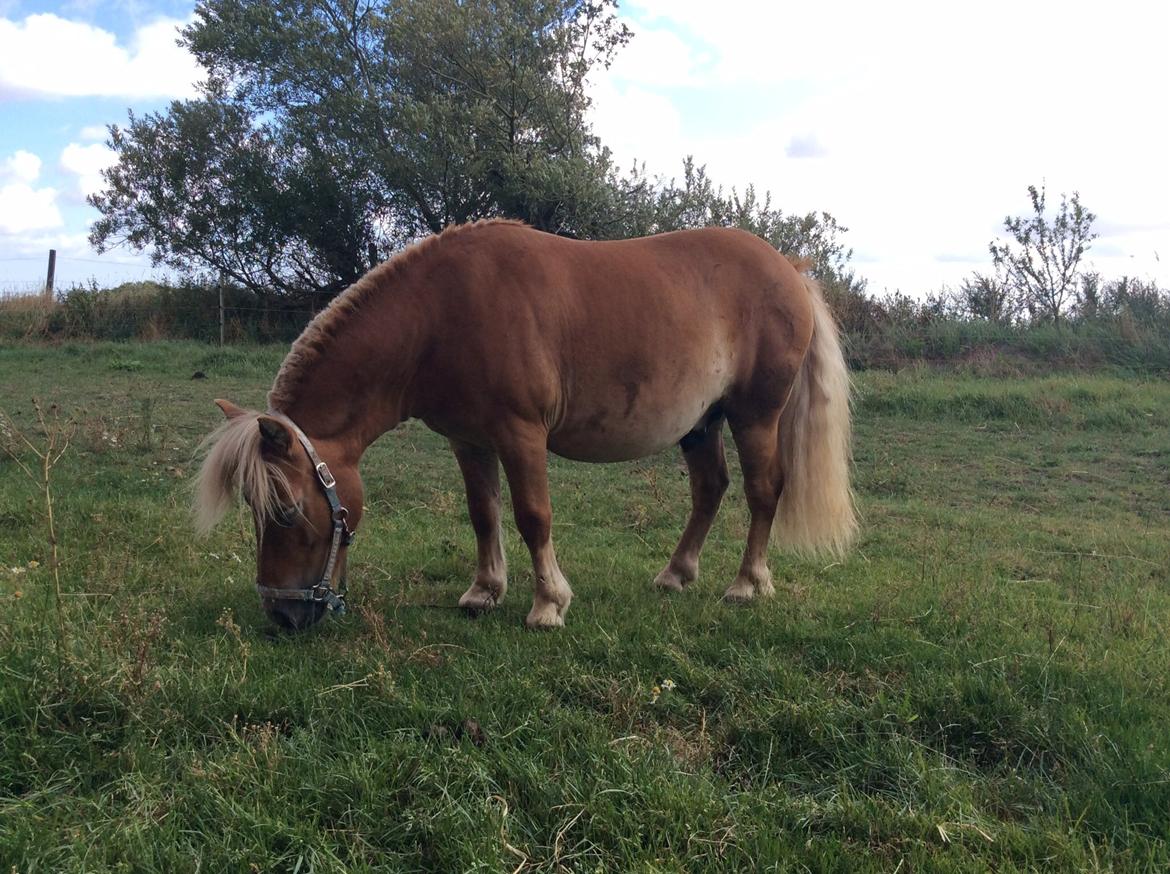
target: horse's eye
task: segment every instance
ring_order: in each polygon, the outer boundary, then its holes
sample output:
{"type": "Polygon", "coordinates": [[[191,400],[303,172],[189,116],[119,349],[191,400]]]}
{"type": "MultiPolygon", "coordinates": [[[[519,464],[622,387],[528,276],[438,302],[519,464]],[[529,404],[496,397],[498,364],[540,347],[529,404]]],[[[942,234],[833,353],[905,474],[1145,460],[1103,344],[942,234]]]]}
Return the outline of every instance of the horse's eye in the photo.
{"type": "Polygon", "coordinates": [[[295,522],[301,513],[300,504],[294,505],[282,505],[278,507],[273,516],[273,520],[279,527],[291,527],[295,522]]]}

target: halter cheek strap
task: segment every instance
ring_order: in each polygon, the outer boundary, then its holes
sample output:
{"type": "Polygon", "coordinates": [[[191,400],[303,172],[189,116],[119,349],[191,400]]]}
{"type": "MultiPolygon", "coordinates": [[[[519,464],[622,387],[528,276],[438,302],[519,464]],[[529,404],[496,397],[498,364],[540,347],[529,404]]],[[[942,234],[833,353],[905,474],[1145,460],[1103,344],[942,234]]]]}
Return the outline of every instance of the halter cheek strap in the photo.
{"type": "Polygon", "coordinates": [[[288,426],[297,438],[314,467],[316,477],[330,507],[332,523],[332,538],[329,554],[320,580],[310,587],[298,589],[275,588],[262,585],[258,581],[255,588],[262,598],[280,600],[291,600],[324,604],[327,609],[340,615],[346,612],[346,586],[344,577],[335,590],[331,583],[341,546],[347,546],[353,542],[357,532],[350,529],[347,522],[348,510],[341,503],[336,490],[336,482],[327,465],[318,455],[309,439],[300,428],[285,415],[271,410],[266,415],[279,419],[288,426]]]}

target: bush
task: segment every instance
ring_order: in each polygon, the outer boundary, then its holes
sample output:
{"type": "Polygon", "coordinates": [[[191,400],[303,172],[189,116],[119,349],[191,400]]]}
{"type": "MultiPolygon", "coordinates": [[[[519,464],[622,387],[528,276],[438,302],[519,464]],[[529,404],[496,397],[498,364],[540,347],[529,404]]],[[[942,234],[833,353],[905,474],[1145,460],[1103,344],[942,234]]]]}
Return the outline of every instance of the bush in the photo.
{"type": "Polygon", "coordinates": [[[1123,280],[1106,286],[1092,317],[1083,316],[1057,324],[1047,321],[1008,321],[975,317],[965,308],[963,297],[939,293],[921,301],[899,293],[881,298],[829,298],[841,325],[851,366],[857,369],[900,369],[920,361],[974,368],[983,374],[1110,366],[1155,373],[1170,373],[1170,294],[1151,285],[1123,280]]]}

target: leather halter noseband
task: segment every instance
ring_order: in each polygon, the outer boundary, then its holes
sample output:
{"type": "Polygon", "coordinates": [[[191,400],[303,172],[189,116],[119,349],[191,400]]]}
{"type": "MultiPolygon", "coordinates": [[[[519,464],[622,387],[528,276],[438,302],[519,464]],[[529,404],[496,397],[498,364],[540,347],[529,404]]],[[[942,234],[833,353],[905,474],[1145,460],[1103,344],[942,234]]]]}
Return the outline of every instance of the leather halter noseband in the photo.
{"type": "Polygon", "coordinates": [[[340,548],[351,544],[357,534],[347,524],[348,510],[341,503],[336,490],[336,481],[325,462],[318,456],[309,439],[300,428],[285,415],[270,410],[266,415],[279,419],[291,429],[304,449],[314,468],[318,482],[322,489],[330,507],[332,522],[332,539],[328,558],[320,580],[315,584],[306,588],[290,589],[267,587],[257,582],[256,588],[261,597],[266,599],[289,600],[324,604],[327,609],[340,615],[345,614],[346,583],[343,577],[335,591],[331,582],[340,548]]]}

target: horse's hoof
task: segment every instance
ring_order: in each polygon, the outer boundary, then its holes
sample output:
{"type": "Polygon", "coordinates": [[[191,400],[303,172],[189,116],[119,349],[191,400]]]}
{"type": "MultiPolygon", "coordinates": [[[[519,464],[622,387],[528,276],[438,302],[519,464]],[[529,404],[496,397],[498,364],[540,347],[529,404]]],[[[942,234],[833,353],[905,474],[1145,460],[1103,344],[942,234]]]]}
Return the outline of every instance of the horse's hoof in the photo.
{"type": "Polygon", "coordinates": [[[525,623],[527,628],[534,630],[551,629],[564,627],[564,613],[567,608],[558,608],[554,602],[542,605],[534,606],[526,618],[525,623]]]}
{"type": "Polygon", "coordinates": [[[474,584],[459,599],[458,605],[470,615],[474,616],[491,611],[498,605],[499,597],[495,591],[474,584]]]}
{"type": "Polygon", "coordinates": [[[689,580],[684,580],[681,575],[669,568],[667,568],[658,574],[654,581],[653,585],[660,590],[667,592],[682,592],[689,580]]]}
{"type": "Polygon", "coordinates": [[[733,583],[725,592],[723,598],[726,602],[736,604],[744,604],[760,598],[769,598],[775,594],[775,589],[770,579],[755,583],[748,579],[741,577],[736,579],[733,583]]]}
{"type": "Polygon", "coordinates": [[[459,607],[466,612],[469,617],[474,618],[478,616],[492,611],[496,608],[497,604],[494,599],[488,597],[477,599],[461,599],[459,603],[459,607]]]}
{"type": "Polygon", "coordinates": [[[756,598],[756,590],[754,585],[747,581],[741,581],[737,580],[724,592],[723,599],[725,602],[733,604],[745,604],[750,602],[756,598]]]}

